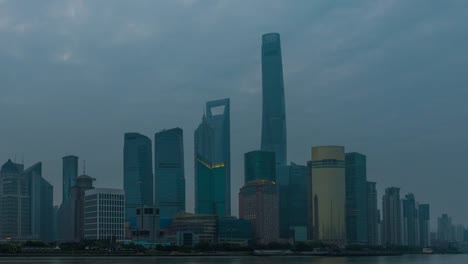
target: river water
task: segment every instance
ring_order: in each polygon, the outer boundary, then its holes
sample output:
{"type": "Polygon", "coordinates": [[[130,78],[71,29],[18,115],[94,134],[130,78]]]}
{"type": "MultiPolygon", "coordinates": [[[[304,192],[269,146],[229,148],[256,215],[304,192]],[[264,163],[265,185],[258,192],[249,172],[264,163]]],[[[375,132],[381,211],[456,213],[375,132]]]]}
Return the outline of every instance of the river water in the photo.
{"type": "Polygon", "coordinates": [[[378,257],[284,257],[33,257],[29,258],[25,257],[5,257],[0,259],[1,264],[11,263],[15,264],[19,263],[60,264],[128,264],[164,264],[168,263],[173,264],[212,264],[216,263],[229,264],[281,264],[285,263],[302,264],[393,264],[468,264],[468,255],[404,255],[406,256],[378,257]]]}

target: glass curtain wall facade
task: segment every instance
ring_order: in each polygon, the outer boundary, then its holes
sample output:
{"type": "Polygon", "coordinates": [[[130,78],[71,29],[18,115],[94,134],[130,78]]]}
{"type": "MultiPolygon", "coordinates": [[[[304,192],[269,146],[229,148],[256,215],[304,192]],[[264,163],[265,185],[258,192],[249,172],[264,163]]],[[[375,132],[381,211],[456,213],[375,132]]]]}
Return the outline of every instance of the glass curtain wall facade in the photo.
{"type": "Polygon", "coordinates": [[[195,162],[195,212],[198,214],[208,214],[222,216],[228,216],[231,214],[230,183],[230,106],[229,99],[218,100],[207,102],[206,107],[206,114],[202,117],[202,122],[195,131],[194,139],[195,147],[195,162]]]}
{"type": "Polygon", "coordinates": [[[70,188],[76,185],[76,179],[78,176],[78,159],[80,159],[76,156],[70,155],[62,158],[62,202],[66,201],[69,198],[70,194],[70,188]]]}
{"type": "Polygon", "coordinates": [[[419,235],[420,241],[420,246],[423,247],[429,247],[430,245],[429,233],[430,231],[430,208],[429,204],[420,204],[419,207],[419,219],[420,237],[419,235]]]}
{"type": "Polygon", "coordinates": [[[144,205],[149,206],[153,206],[153,186],[154,188],[152,161],[152,144],[150,139],[143,135],[136,133],[126,133],[124,140],[124,189],[126,196],[125,206],[126,214],[126,221],[134,222],[136,215],[136,208],[144,205]]]}
{"type": "Polygon", "coordinates": [[[154,165],[155,169],[155,203],[160,209],[160,217],[173,217],[174,215],[185,211],[185,187],[184,158],[183,130],[180,128],[171,129],[162,131],[155,134],[155,147],[154,149],[155,161],[154,165]]]}
{"type": "Polygon", "coordinates": [[[346,227],[347,239],[349,243],[367,244],[368,240],[368,226],[367,212],[368,208],[367,199],[367,185],[366,162],[366,156],[359,153],[353,152],[351,153],[346,153],[346,227]]]}
{"type": "Polygon", "coordinates": [[[270,33],[262,35],[262,123],[261,150],[275,152],[276,162],[280,165],[287,165],[287,148],[286,127],[285,98],[282,59],[280,37],[279,33],[270,33]]]}
{"type": "Polygon", "coordinates": [[[368,224],[368,244],[371,245],[378,245],[378,232],[379,234],[378,228],[379,214],[377,202],[377,194],[376,183],[374,182],[367,182],[367,198],[368,210],[367,214],[368,224]]]}
{"type": "Polygon", "coordinates": [[[383,197],[383,201],[382,208],[383,212],[382,227],[382,241],[383,245],[402,245],[401,213],[400,189],[396,187],[390,187],[385,190],[385,194],[383,197]]]}
{"type": "Polygon", "coordinates": [[[274,182],[276,181],[276,168],[275,153],[267,151],[252,151],[244,154],[244,167],[245,183],[253,180],[260,179],[268,180],[274,182]]]}

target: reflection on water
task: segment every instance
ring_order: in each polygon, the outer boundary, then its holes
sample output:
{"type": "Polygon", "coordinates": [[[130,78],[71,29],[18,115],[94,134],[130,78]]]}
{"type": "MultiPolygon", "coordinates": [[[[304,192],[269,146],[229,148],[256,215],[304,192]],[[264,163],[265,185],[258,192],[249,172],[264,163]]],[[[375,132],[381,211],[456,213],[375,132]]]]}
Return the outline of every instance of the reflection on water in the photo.
{"type": "Polygon", "coordinates": [[[60,257],[50,258],[46,257],[40,258],[35,257],[27,258],[14,258],[6,257],[0,258],[0,264],[12,263],[16,264],[20,263],[59,264],[128,264],[163,264],[167,263],[176,264],[212,264],[216,263],[229,264],[280,264],[284,263],[301,264],[392,264],[468,264],[468,255],[404,255],[406,256],[388,257],[355,257],[351,258],[339,257],[334,258],[312,257],[80,257],[76,258],[72,257],[60,257]]]}

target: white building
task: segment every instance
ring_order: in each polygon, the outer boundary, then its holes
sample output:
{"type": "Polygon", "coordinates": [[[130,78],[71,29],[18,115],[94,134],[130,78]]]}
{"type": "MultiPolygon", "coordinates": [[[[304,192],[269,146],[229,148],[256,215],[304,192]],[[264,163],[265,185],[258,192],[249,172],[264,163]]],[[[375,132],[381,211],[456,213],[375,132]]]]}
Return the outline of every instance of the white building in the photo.
{"type": "Polygon", "coordinates": [[[125,199],[124,190],[118,189],[98,188],[85,191],[84,220],[85,225],[84,228],[85,239],[90,240],[101,240],[124,239],[125,235],[125,199]]]}

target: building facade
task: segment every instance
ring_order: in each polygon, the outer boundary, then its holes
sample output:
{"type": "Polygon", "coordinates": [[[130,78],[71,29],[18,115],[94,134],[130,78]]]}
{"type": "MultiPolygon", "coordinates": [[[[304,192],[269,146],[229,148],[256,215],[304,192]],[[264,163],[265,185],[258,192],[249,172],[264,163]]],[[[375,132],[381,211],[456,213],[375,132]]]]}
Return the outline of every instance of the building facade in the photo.
{"type": "Polygon", "coordinates": [[[252,225],[250,221],[242,219],[238,219],[234,217],[222,217],[218,219],[218,243],[235,243],[243,245],[248,245],[252,238],[252,225]]]}
{"type": "Polygon", "coordinates": [[[450,217],[446,214],[442,214],[442,216],[438,218],[437,225],[438,223],[437,236],[437,241],[442,242],[450,242],[454,241],[454,227],[452,223],[452,218],[450,217]]]}
{"type": "Polygon", "coordinates": [[[379,245],[379,231],[378,224],[380,217],[379,215],[377,194],[376,183],[367,181],[367,186],[367,214],[368,234],[368,245],[379,245]]]}
{"type": "Polygon", "coordinates": [[[195,149],[195,158],[194,162],[195,166],[195,212],[198,214],[205,214],[223,216],[228,216],[231,214],[230,181],[230,106],[229,99],[218,100],[207,102],[206,107],[206,114],[202,117],[202,122],[195,131],[194,139],[195,149]],[[215,110],[222,110],[220,112],[215,110]]]}
{"type": "Polygon", "coordinates": [[[124,189],[126,196],[126,202],[125,206],[126,212],[126,221],[130,222],[134,222],[137,207],[146,206],[152,206],[154,201],[153,198],[153,186],[154,188],[152,161],[152,144],[150,139],[143,135],[136,133],[126,133],[124,137],[124,164],[123,168],[124,182],[124,189]]]}
{"type": "Polygon", "coordinates": [[[78,157],[73,155],[69,155],[62,158],[62,202],[66,201],[69,197],[70,193],[70,189],[76,184],[76,179],[78,176],[78,162],[79,158],[78,157]]]}
{"type": "Polygon", "coordinates": [[[263,244],[269,244],[267,243],[278,241],[279,237],[278,200],[278,196],[276,186],[274,182],[265,180],[255,180],[246,183],[240,190],[239,195],[239,218],[250,221],[252,224],[252,228],[253,238],[256,243],[263,244]]]}
{"type": "Polygon", "coordinates": [[[183,132],[182,128],[173,128],[175,129],[164,130],[155,134],[154,146],[155,145],[154,151],[155,161],[154,165],[155,175],[155,203],[159,208],[161,217],[172,217],[178,213],[185,212],[186,207],[185,202],[185,185],[184,162],[184,155],[183,132]]]}
{"type": "Polygon", "coordinates": [[[346,153],[346,230],[348,243],[368,244],[368,227],[370,226],[368,223],[368,213],[367,188],[366,156],[360,153],[353,152],[351,153],[346,153]]]}
{"type": "Polygon", "coordinates": [[[172,221],[171,225],[166,234],[164,240],[178,245],[189,246],[193,246],[198,244],[202,242],[211,243],[217,242],[217,222],[219,217],[216,215],[207,215],[187,213],[180,213],[175,216],[172,221]]]}
{"type": "Polygon", "coordinates": [[[312,148],[311,173],[311,209],[312,227],[313,239],[325,242],[341,244],[346,243],[346,205],[345,207],[346,195],[345,160],[344,146],[322,146],[312,148]]]}
{"type": "Polygon", "coordinates": [[[382,208],[383,212],[382,227],[382,241],[383,245],[401,245],[402,243],[401,213],[400,193],[400,189],[396,187],[391,187],[386,189],[383,198],[382,208]]]}
{"type": "Polygon", "coordinates": [[[132,232],[132,239],[135,241],[139,241],[154,242],[158,241],[160,229],[160,210],[156,207],[152,207],[144,206],[146,207],[137,208],[136,215],[136,223],[137,221],[136,228],[132,232]]]}
{"type": "Polygon", "coordinates": [[[413,194],[407,194],[403,200],[402,213],[403,217],[402,228],[403,232],[402,243],[403,245],[412,247],[419,246],[419,217],[417,208],[417,204],[415,198],[413,194]]]}
{"type": "Polygon", "coordinates": [[[253,180],[262,179],[275,182],[276,180],[276,168],[275,153],[268,151],[262,151],[256,150],[258,151],[252,151],[244,154],[244,174],[245,178],[244,182],[248,182],[253,180]]]}
{"type": "Polygon", "coordinates": [[[419,214],[419,237],[420,241],[419,243],[421,247],[429,247],[430,245],[430,236],[429,238],[430,230],[430,208],[429,204],[420,204],[418,208],[419,214]]]}
{"type": "Polygon", "coordinates": [[[261,150],[275,152],[276,162],[280,165],[287,165],[287,146],[286,127],[285,98],[282,59],[280,36],[277,32],[262,35],[262,123],[261,150]]]}
{"type": "Polygon", "coordinates": [[[125,239],[125,197],[124,190],[118,189],[98,188],[96,189],[92,189],[85,191],[84,222],[84,238],[87,240],[108,240],[125,239]]]}

